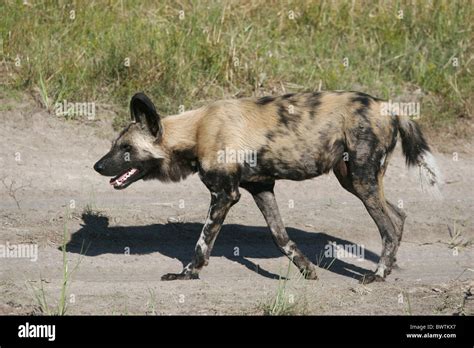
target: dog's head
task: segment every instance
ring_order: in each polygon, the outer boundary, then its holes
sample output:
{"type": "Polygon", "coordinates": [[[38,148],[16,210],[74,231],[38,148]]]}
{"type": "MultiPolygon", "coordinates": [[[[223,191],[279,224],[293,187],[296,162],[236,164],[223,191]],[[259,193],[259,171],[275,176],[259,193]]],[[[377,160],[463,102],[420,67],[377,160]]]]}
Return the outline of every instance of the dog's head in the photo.
{"type": "Polygon", "coordinates": [[[132,121],[120,134],[117,139],[113,142],[111,150],[94,165],[94,169],[102,175],[114,177],[110,180],[110,184],[116,189],[124,189],[134,182],[141,179],[145,179],[154,175],[159,172],[166,155],[160,145],[162,138],[162,128],[159,115],[150,99],[142,93],[137,93],[131,98],[130,107],[132,121]]]}

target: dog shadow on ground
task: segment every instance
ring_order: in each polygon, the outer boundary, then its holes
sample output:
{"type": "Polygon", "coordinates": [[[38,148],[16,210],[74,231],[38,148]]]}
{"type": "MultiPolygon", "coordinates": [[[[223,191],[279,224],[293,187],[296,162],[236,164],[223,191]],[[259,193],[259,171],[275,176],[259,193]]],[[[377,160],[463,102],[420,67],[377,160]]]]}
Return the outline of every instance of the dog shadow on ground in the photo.
{"type": "MultiPolygon", "coordinates": [[[[127,226],[109,227],[109,217],[93,214],[82,214],[83,223],[80,229],[72,234],[71,239],[66,246],[67,252],[82,253],[86,256],[95,256],[108,253],[123,254],[128,247],[131,254],[145,254],[158,252],[171,258],[176,258],[185,265],[192,260],[195,245],[199,237],[203,225],[199,223],[159,224],[144,226],[127,226]]],[[[247,226],[235,224],[228,224],[223,226],[210,256],[220,256],[239,263],[262,276],[277,280],[279,275],[264,270],[249,259],[260,258],[264,259],[282,257],[281,253],[273,242],[268,227],[264,226],[247,226]]],[[[302,252],[315,264],[337,274],[352,278],[360,279],[370,271],[354,264],[343,261],[339,258],[328,257],[324,254],[330,243],[347,246],[364,250],[363,258],[374,263],[378,262],[379,256],[375,253],[362,247],[350,241],[338,238],[322,233],[311,233],[295,228],[287,227],[287,231],[290,237],[299,247],[302,252]]]]}

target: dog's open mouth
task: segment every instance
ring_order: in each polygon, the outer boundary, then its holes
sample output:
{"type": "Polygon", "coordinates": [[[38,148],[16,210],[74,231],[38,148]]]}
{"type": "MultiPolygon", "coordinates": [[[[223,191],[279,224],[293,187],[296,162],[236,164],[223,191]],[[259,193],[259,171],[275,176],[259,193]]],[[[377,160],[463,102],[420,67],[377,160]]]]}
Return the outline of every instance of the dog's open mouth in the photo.
{"type": "Polygon", "coordinates": [[[140,177],[140,171],[136,168],[131,168],[129,169],[123,173],[115,177],[110,180],[110,184],[116,189],[122,189],[127,187],[128,186],[133,182],[139,179],[140,177]]]}

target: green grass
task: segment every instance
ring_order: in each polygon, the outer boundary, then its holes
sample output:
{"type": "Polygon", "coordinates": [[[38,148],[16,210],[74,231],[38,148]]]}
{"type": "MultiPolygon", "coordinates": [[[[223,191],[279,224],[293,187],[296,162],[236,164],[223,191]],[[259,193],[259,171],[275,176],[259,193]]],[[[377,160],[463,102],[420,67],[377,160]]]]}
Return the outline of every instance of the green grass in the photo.
{"type": "Polygon", "coordinates": [[[332,266],[333,264],[336,260],[336,258],[334,257],[328,261],[324,254],[324,250],[321,250],[320,254],[317,256],[316,260],[316,264],[318,267],[319,268],[329,270],[332,266]]]}
{"type": "Polygon", "coordinates": [[[406,299],[406,303],[405,314],[408,315],[412,315],[412,309],[409,294],[408,292],[402,292],[404,300],[405,299],[406,299]]]}
{"type": "Polygon", "coordinates": [[[290,288],[302,281],[303,277],[300,272],[292,282],[290,282],[290,272],[292,261],[289,260],[288,267],[284,276],[279,276],[277,289],[274,296],[261,304],[260,308],[264,315],[275,316],[298,315],[305,315],[307,311],[307,303],[301,294],[296,295],[295,289],[291,290],[290,288]]]}
{"type": "MultiPolygon", "coordinates": [[[[113,103],[126,107],[133,92],[145,91],[151,95],[163,114],[177,113],[181,104],[187,109],[198,106],[210,100],[240,95],[257,95],[287,91],[334,89],[360,90],[385,98],[411,93],[419,88],[423,92],[421,121],[438,127],[462,118],[471,118],[473,110],[473,7],[470,1],[321,1],[170,1],[166,2],[144,1],[30,1],[24,6],[21,1],[5,0],[0,3],[2,18],[0,25],[3,47],[1,51],[2,70],[15,72],[8,82],[12,88],[37,90],[46,107],[63,100],[82,102],[113,103]],[[458,58],[459,67],[452,66],[452,58],[458,58]],[[350,60],[347,68],[342,64],[345,57],[350,60]],[[397,18],[398,10],[403,10],[403,19],[397,18]],[[14,66],[17,56],[21,62],[20,66],[14,66]],[[184,19],[179,18],[180,10],[184,11],[184,19]],[[124,64],[126,59],[131,60],[128,67],[124,64]]],[[[118,125],[128,117],[125,108],[118,118],[118,125]]]]}
{"type": "MultiPolygon", "coordinates": [[[[59,297],[57,304],[53,306],[48,303],[46,292],[44,288],[44,279],[41,277],[39,287],[35,287],[31,285],[36,302],[41,313],[47,315],[63,316],[67,314],[68,306],[68,293],[71,283],[71,278],[72,276],[79,266],[86,251],[83,250],[84,245],[81,247],[80,256],[76,264],[71,269],[67,257],[67,252],[66,248],[67,240],[67,227],[65,222],[63,236],[63,242],[61,247],[62,257],[62,278],[59,297]]],[[[68,210],[66,213],[67,220],[70,217],[68,210]]]]}
{"type": "Polygon", "coordinates": [[[148,288],[149,299],[147,303],[147,307],[148,309],[146,313],[148,315],[157,315],[156,306],[156,297],[154,289],[148,288]]]}

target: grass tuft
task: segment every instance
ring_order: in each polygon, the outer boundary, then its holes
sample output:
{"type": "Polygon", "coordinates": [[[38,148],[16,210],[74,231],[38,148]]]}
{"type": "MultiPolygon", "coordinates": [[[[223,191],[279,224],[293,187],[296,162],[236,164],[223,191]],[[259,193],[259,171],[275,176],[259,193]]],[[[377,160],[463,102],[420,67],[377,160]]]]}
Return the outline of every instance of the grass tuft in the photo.
{"type": "MultiPolygon", "coordinates": [[[[297,315],[304,315],[307,311],[307,305],[305,301],[301,299],[301,296],[297,296],[289,290],[290,270],[292,263],[290,259],[285,277],[279,276],[277,291],[271,299],[260,306],[264,315],[276,316],[297,315]]],[[[300,282],[303,276],[300,273],[295,282],[300,282]]]]}
{"type": "MultiPolygon", "coordinates": [[[[56,305],[52,306],[48,304],[47,299],[46,292],[44,288],[45,279],[41,278],[39,287],[35,287],[30,284],[33,291],[34,297],[41,312],[46,315],[52,315],[61,316],[66,315],[68,308],[68,303],[67,298],[72,276],[79,266],[86,251],[83,252],[83,245],[81,248],[79,259],[72,269],[69,268],[69,262],[67,258],[66,243],[67,245],[67,226],[65,222],[63,236],[63,242],[61,246],[62,256],[62,279],[59,298],[56,305]]],[[[66,217],[69,217],[69,211],[66,212],[66,217]]]]}

